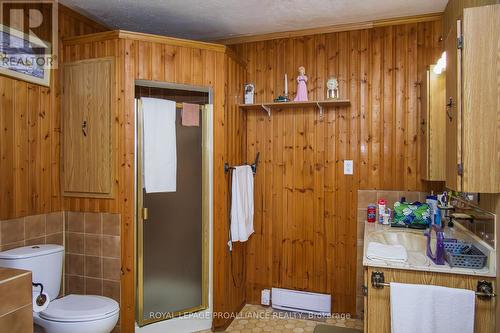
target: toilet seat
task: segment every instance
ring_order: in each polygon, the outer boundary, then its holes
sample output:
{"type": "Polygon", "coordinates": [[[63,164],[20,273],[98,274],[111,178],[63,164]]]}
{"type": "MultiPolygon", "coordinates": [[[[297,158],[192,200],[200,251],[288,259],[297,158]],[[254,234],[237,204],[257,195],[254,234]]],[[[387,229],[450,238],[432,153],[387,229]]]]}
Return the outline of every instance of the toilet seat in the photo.
{"type": "Polygon", "coordinates": [[[44,319],[51,321],[66,322],[79,322],[99,320],[115,315],[119,310],[119,306],[117,302],[111,298],[94,295],[68,295],[50,302],[49,307],[45,310],[39,313],[39,316],[44,319]]]}

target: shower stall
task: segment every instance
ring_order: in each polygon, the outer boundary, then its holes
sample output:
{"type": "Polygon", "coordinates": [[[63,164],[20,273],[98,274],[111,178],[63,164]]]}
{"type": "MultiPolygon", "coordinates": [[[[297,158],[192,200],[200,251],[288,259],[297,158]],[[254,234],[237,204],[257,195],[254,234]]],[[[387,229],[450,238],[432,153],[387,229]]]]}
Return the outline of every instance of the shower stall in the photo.
{"type": "MultiPolygon", "coordinates": [[[[147,81],[136,81],[135,93],[136,113],[136,227],[137,241],[136,245],[137,288],[136,292],[137,308],[137,322],[139,326],[160,322],[164,330],[182,320],[183,329],[208,329],[211,324],[211,269],[212,165],[212,117],[211,92],[209,88],[188,86],[147,81]],[[146,131],[141,100],[144,97],[176,101],[175,137],[176,143],[176,191],[148,193],[145,186],[144,145],[146,131]],[[200,105],[199,126],[182,126],[182,102],[200,105]]],[[[155,163],[153,159],[147,163],[155,163]]]]}

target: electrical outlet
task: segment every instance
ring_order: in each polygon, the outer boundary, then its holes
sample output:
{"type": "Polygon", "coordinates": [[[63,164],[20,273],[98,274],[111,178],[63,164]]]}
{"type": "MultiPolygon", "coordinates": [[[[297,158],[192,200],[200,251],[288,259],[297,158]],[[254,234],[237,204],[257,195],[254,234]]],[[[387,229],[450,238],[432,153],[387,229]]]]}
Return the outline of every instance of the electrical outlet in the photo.
{"type": "Polygon", "coordinates": [[[344,160],[344,175],[353,175],[353,160],[344,160]]]}
{"type": "Polygon", "coordinates": [[[270,290],[268,289],[263,289],[261,292],[261,304],[264,305],[269,306],[270,304],[270,290]]]}

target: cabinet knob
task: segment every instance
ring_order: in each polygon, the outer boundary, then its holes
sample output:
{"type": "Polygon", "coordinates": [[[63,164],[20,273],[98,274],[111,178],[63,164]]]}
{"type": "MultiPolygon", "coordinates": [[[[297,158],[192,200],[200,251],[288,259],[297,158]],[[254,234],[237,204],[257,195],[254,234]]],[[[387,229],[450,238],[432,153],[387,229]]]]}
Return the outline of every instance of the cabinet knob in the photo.
{"type": "Polygon", "coordinates": [[[87,122],[85,119],[82,124],[82,132],[85,137],[87,136],[87,122]]]}
{"type": "Polygon", "coordinates": [[[449,100],[447,104],[446,103],[446,108],[447,116],[450,122],[454,121],[453,120],[453,116],[452,109],[454,105],[453,98],[451,97],[449,97],[449,100]]]}

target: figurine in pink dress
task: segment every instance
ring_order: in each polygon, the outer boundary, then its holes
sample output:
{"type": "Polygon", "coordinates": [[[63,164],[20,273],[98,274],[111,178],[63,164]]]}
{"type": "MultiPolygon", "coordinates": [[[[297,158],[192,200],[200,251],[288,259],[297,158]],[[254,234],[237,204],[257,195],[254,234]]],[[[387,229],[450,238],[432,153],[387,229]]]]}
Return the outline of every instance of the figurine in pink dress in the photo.
{"type": "Polygon", "coordinates": [[[304,101],[308,101],[308,95],[306,83],[308,79],[306,75],[305,74],[305,68],[301,65],[298,70],[299,70],[299,75],[297,78],[297,91],[296,96],[294,100],[296,102],[304,101]]]}

